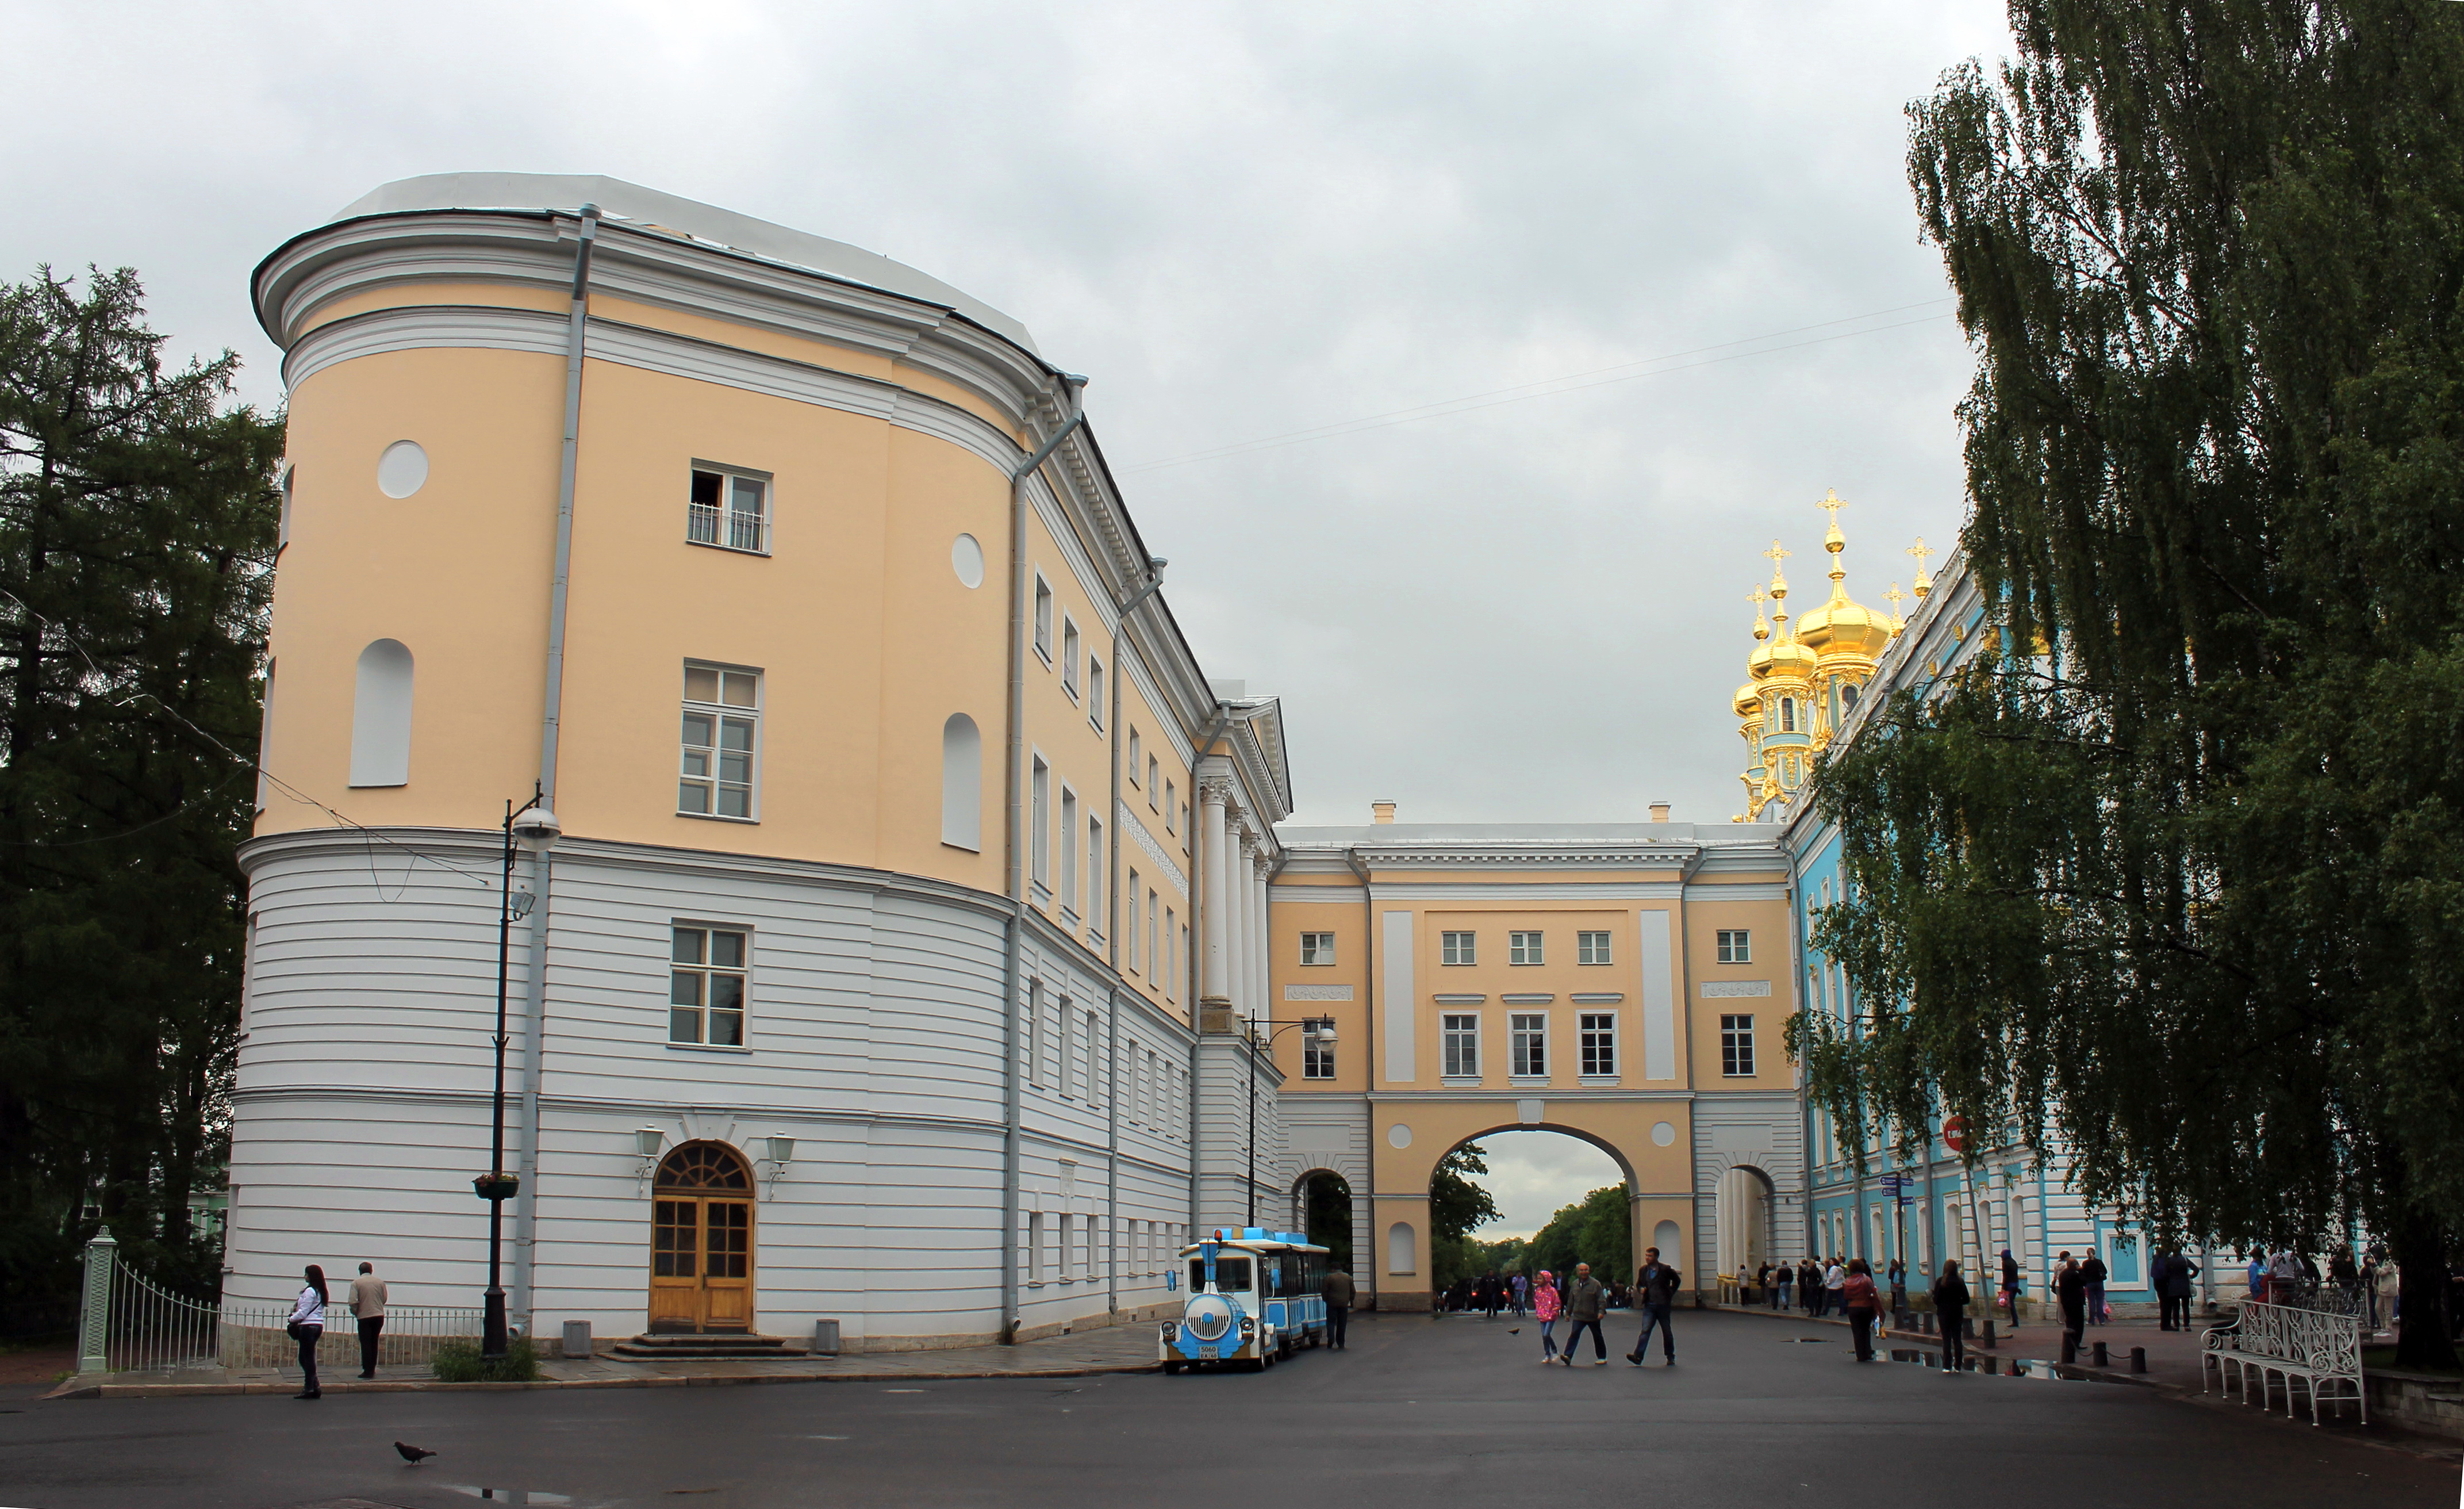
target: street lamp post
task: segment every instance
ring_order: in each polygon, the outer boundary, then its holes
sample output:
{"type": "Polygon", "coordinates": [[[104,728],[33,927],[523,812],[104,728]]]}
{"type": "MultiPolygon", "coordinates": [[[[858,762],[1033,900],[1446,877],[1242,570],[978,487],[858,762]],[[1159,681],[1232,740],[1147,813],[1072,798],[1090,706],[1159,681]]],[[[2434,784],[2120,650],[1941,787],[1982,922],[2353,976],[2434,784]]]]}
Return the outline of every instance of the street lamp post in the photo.
{"type": "Polygon", "coordinates": [[[1261,1035],[1253,1026],[1248,1033],[1252,1058],[1248,1094],[1248,1161],[1247,1179],[1248,1209],[1247,1226],[1257,1226],[1255,1168],[1256,1165],[1257,1054],[1261,1045],[1270,1047],[1273,1038],[1287,1031],[1301,1030],[1307,1042],[1330,1044],[1337,1040],[1334,1020],[1331,1016],[1308,1018],[1272,1029],[1261,1035]]]}
{"type": "MultiPolygon", "coordinates": [[[[488,1284],[483,1303],[482,1357],[499,1360],[509,1351],[505,1297],[501,1282],[501,1226],[503,1202],[518,1191],[518,1177],[504,1171],[505,1074],[509,984],[510,931],[513,921],[528,916],[538,898],[530,892],[514,890],[514,865],[517,847],[541,854],[553,844],[561,830],[538,787],[532,800],[517,812],[508,799],[502,838],[497,984],[494,1046],[494,1082],[491,1170],[473,1180],[474,1192],[489,1204],[488,1284]]],[[[542,961],[533,958],[529,967],[539,970],[542,961]]]]}

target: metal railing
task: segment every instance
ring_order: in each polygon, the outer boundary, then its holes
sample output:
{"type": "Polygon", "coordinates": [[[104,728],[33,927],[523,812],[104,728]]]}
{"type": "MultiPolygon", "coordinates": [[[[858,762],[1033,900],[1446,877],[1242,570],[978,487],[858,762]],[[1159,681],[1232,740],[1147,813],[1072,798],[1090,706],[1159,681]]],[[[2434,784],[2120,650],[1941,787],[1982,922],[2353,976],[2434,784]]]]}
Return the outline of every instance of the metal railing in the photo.
{"type": "Polygon", "coordinates": [[[690,542],[755,553],[767,553],[769,546],[766,516],[760,513],[723,509],[715,505],[689,502],[688,538],[690,542]]]}
{"type": "MultiPolygon", "coordinates": [[[[297,1365],[298,1343],[288,1335],[289,1303],[207,1302],[172,1294],[124,1265],[106,1229],[87,1244],[79,1330],[79,1372],[91,1374],[199,1368],[253,1369],[286,1368],[297,1365]]],[[[441,1343],[480,1336],[481,1311],[475,1307],[387,1306],[380,1345],[379,1365],[413,1365],[429,1362],[441,1343]]],[[[357,1368],[360,1355],[355,1324],[344,1303],[332,1303],[318,1352],[319,1367],[357,1368]]]]}

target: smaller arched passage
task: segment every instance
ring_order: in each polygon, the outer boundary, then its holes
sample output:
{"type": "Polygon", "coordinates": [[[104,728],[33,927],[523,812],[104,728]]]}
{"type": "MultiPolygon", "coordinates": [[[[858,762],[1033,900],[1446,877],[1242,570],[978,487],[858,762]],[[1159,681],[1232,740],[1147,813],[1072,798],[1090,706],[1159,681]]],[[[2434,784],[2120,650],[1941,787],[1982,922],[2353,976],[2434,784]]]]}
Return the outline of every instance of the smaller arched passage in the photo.
{"type": "Polygon", "coordinates": [[[1732,1276],[1741,1283],[1750,1283],[1761,1263],[1774,1259],[1776,1187],[1766,1171],[1751,1165],[1738,1165],[1723,1172],[1716,1187],[1714,1213],[1714,1258],[1721,1274],[1732,1276]]]}
{"type": "Polygon", "coordinates": [[[754,1329],[754,1187],[750,1165],[737,1149],[719,1142],[698,1141],[682,1143],[660,1161],[653,1188],[648,1329],[653,1332],[742,1332],[754,1329]]]}
{"type": "Polygon", "coordinates": [[[1353,1261],[1355,1238],[1355,1209],[1350,1181],[1338,1171],[1317,1166],[1303,1173],[1293,1184],[1292,1198],[1297,1226],[1311,1241],[1330,1250],[1330,1266],[1357,1274],[1353,1261]]]}

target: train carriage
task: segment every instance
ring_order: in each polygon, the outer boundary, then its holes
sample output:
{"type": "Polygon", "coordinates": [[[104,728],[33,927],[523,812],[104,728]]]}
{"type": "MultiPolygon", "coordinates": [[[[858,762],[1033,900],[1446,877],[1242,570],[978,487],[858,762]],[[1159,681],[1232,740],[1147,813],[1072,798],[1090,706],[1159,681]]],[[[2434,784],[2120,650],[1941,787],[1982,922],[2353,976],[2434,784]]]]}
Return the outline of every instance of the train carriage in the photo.
{"type": "Polygon", "coordinates": [[[1174,1282],[1186,1284],[1188,1293],[1180,1317],[1160,1323],[1159,1357],[1166,1374],[1204,1365],[1263,1370],[1305,1346],[1324,1345],[1328,1335],[1328,1315],[1323,1294],[1330,1252],[1296,1233],[1246,1228],[1218,1230],[1211,1238],[1182,1248],[1174,1282]]]}

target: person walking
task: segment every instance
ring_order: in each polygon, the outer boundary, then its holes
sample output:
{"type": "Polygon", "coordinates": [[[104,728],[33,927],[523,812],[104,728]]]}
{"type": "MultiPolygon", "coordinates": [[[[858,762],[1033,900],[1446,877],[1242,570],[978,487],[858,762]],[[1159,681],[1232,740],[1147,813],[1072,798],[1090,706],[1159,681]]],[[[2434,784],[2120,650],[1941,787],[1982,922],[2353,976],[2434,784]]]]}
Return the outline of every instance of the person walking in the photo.
{"type": "Polygon", "coordinates": [[[2148,1279],[2151,1290],[2158,1296],[2160,1303],[2160,1331],[2170,1331],[2174,1329],[2169,1286],[2171,1255],[2160,1250],[2150,1257],[2148,1279]]]}
{"type": "Polygon", "coordinates": [[[1573,1282],[1566,1295],[1566,1313],[1570,1322],[1569,1334],[1559,1358],[1567,1366],[1573,1366],[1574,1349],[1587,1326],[1593,1337],[1596,1355],[1595,1365],[1606,1365],[1608,1360],[1601,1321],[1606,1306],[1606,1292],[1601,1283],[1593,1276],[1589,1263],[1577,1263],[1573,1282]]]}
{"type": "Polygon", "coordinates": [[[2065,1251],[2057,1254],[2054,1287],[2062,1318],[2065,1334],[2064,1361],[2073,1361],[2082,1343],[2088,1310],[2088,1280],[2083,1267],[2065,1251]]]}
{"type": "Polygon", "coordinates": [[[1904,1327],[1907,1323],[1907,1268],[1903,1258],[1893,1257],[1887,1267],[1891,1322],[1904,1327]]]}
{"type": "Polygon", "coordinates": [[[2267,1264],[2265,1293],[2268,1302],[2279,1305],[2289,1305],[2295,1300],[2305,1269],[2302,1261],[2290,1247],[2279,1249],[2267,1264]]]}
{"type": "Polygon", "coordinates": [[[2019,1324],[2016,1313],[2016,1304],[2023,1292],[2023,1281],[2018,1263],[2010,1248],[2005,1247],[2000,1254],[2001,1276],[2001,1293],[2007,1308],[2011,1324],[2015,1328],[2019,1324]]]}
{"type": "Polygon", "coordinates": [[[1955,1260],[1947,1260],[1931,1293],[1943,1340],[1943,1371],[1955,1372],[1964,1367],[1966,1310],[1972,1299],[1955,1260]]]}
{"type": "Polygon", "coordinates": [[[375,1378],[387,1296],[386,1284],[374,1275],[371,1263],[363,1261],[351,1287],[349,1308],[356,1320],[362,1362],[360,1376],[363,1380],[375,1378]]]}
{"type": "Polygon", "coordinates": [[[1529,1287],[1527,1276],[1518,1272],[1510,1277],[1512,1314],[1519,1320],[1526,1315],[1529,1287]]]}
{"type": "Polygon", "coordinates": [[[2193,1281],[2202,1269],[2177,1248],[2168,1257],[2166,1275],[2164,1294],[2173,1318],[2175,1330],[2187,1331],[2191,1328],[2191,1302],[2194,1291],[2193,1281]]]}
{"type": "Polygon", "coordinates": [[[1322,1295],[1328,1310],[1330,1345],[1335,1349],[1345,1349],[1347,1344],[1348,1315],[1357,1296],[1353,1276],[1345,1269],[1330,1267],[1323,1281],[1322,1295]]]}
{"type": "Polygon", "coordinates": [[[2105,1285],[2108,1276],[2108,1269],[2095,1249],[2091,1248],[2080,1265],[2085,1284],[2085,1317],[2090,1323],[2101,1325],[2110,1322],[2110,1313],[2105,1301],[2105,1285]]]}
{"type": "Polygon", "coordinates": [[[1840,1300],[1850,1324],[1856,1361],[1865,1364],[1874,1361],[1873,1329],[1881,1315],[1881,1298],[1864,1258],[1851,1258],[1841,1273],[1840,1300]]]}
{"type": "Polygon", "coordinates": [[[2254,1248],[2248,1256],[2246,1270],[2247,1297],[2251,1301],[2263,1302],[2267,1299],[2268,1258],[2264,1248],[2254,1248]]]}
{"type": "Polygon", "coordinates": [[[1772,1308],[1784,1311],[1792,1308],[1793,1280],[1795,1273],[1794,1265],[1784,1262],[1776,1265],[1772,1277],[1775,1288],[1772,1300],[1772,1308]]]}
{"type": "Polygon", "coordinates": [[[1827,1316],[1844,1309],[1844,1293],[1849,1272],[1842,1259],[1835,1255],[1824,1275],[1823,1285],[1822,1307],[1816,1315],[1827,1316]]]}
{"type": "Polygon", "coordinates": [[[1822,1269],[1813,1256],[1809,1256],[1800,1263],[1798,1270],[1799,1306],[1810,1316],[1815,1315],[1820,1302],[1822,1269]]]}
{"type": "Polygon", "coordinates": [[[1646,1248],[1646,1261],[1639,1272],[1634,1292],[1634,1303],[1643,1316],[1642,1326],[1636,1346],[1625,1359],[1639,1367],[1656,1326],[1663,1343],[1664,1366],[1675,1365],[1671,1312],[1680,1278],[1679,1271],[1661,1261],[1660,1248],[1646,1248]]]}
{"type": "Polygon", "coordinates": [[[1562,1297],[1551,1271],[1542,1270],[1539,1275],[1533,1297],[1535,1314],[1540,1322],[1540,1333],[1544,1349],[1543,1365],[1556,1360],[1557,1351],[1553,1331],[1562,1311],[1562,1297]]]}
{"type": "Polygon", "coordinates": [[[324,1329],[324,1312],[329,1299],[326,1280],[319,1265],[310,1264],[304,1269],[304,1284],[297,1298],[285,1329],[297,1343],[299,1363],[304,1374],[303,1390],[293,1397],[302,1400],[321,1399],[317,1353],[324,1329]]]}

